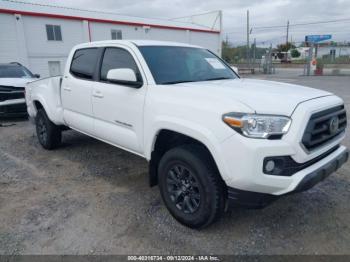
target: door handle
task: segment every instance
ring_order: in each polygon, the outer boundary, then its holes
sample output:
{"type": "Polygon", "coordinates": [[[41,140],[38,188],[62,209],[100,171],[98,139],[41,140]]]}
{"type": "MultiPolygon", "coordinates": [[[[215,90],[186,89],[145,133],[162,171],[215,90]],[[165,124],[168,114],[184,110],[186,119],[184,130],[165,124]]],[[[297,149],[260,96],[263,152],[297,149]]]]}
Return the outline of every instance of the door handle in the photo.
{"type": "Polygon", "coordinates": [[[93,91],[93,96],[97,98],[103,98],[104,97],[101,91],[93,91]]]}
{"type": "Polygon", "coordinates": [[[72,91],[72,89],[68,87],[64,86],[66,87],[63,87],[63,90],[71,92],[69,91],[72,91]]]}

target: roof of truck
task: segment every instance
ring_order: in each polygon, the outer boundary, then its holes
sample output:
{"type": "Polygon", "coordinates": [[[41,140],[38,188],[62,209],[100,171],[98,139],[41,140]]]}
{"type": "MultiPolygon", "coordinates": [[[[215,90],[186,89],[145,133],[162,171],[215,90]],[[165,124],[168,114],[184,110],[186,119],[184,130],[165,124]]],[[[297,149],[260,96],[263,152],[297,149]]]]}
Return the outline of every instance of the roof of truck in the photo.
{"type": "Polygon", "coordinates": [[[169,41],[164,41],[146,40],[132,40],[133,43],[138,46],[181,46],[196,47],[200,47],[198,46],[185,43],[169,41]]]}
{"type": "Polygon", "coordinates": [[[179,46],[186,47],[201,48],[200,46],[192,45],[184,43],[168,41],[164,41],[146,40],[106,40],[104,41],[97,41],[80,44],[81,45],[76,46],[76,48],[99,46],[115,44],[121,44],[131,46],[129,45],[144,46],[179,46]]]}

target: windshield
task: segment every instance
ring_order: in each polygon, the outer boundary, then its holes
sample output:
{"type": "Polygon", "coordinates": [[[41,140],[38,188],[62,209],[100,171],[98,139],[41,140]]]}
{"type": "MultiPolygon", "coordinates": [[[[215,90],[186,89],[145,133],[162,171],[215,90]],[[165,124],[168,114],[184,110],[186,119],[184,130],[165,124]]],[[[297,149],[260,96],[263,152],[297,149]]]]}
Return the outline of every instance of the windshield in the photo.
{"type": "Polygon", "coordinates": [[[187,82],[193,82],[226,79],[233,79],[237,77],[233,71],[220,59],[206,49],[188,47],[168,46],[141,46],[139,48],[157,84],[173,84],[187,82]]]}
{"type": "Polygon", "coordinates": [[[32,78],[34,77],[32,73],[27,69],[26,68],[21,66],[5,65],[0,65],[0,78],[32,78]]]}

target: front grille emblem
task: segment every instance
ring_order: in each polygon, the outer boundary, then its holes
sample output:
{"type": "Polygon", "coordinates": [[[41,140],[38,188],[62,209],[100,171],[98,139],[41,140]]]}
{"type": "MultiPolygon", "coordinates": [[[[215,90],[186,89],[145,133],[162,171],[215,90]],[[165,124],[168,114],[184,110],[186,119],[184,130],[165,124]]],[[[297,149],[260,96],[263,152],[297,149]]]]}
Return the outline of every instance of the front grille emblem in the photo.
{"type": "Polygon", "coordinates": [[[332,133],[332,135],[336,133],[338,131],[339,125],[339,118],[336,116],[335,116],[331,118],[329,125],[329,131],[331,135],[332,133]]]}
{"type": "Polygon", "coordinates": [[[343,135],[347,125],[347,118],[345,109],[343,104],[342,105],[331,108],[312,114],[303,135],[302,142],[303,145],[307,150],[309,152],[315,149],[324,145],[329,142],[341,135],[343,135]]]}

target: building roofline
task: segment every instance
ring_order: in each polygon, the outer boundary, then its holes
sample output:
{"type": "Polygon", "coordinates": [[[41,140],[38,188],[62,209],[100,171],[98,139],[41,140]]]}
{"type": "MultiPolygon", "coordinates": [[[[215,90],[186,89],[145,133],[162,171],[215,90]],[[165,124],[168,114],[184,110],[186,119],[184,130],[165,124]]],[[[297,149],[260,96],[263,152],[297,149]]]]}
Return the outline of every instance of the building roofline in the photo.
{"type": "Polygon", "coordinates": [[[79,16],[64,15],[58,14],[47,13],[26,11],[10,9],[4,9],[0,8],[0,13],[11,14],[17,14],[38,17],[44,17],[61,19],[76,20],[82,21],[85,20],[90,22],[103,23],[117,24],[121,25],[138,26],[149,26],[155,28],[165,29],[180,30],[187,30],[196,32],[200,32],[220,34],[220,31],[215,30],[203,29],[194,28],[188,27],[182,27],[176,26],[164,25],[149,23],[133,22],[107,19],[91,18],[79,16]]]}

